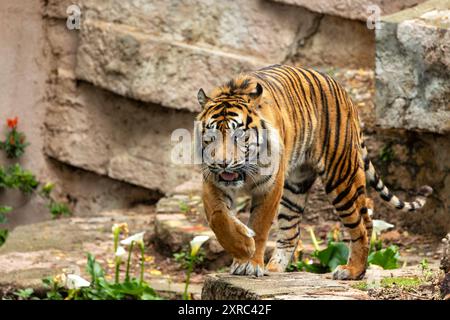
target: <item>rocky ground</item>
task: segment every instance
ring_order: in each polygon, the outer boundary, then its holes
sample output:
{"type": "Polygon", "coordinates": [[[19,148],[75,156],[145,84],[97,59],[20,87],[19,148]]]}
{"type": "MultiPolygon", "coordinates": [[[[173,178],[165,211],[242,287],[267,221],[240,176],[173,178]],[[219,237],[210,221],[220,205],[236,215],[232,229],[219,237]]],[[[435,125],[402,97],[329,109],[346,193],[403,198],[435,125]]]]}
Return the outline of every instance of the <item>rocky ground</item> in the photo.
{"type": "MultiPolygon", "coordinates": [[[[241,298],[250,299],[429,299],[438,298],[437,280],[440,249],[439,244],[421,236],[409,234],[405,231],[397,230],[385,233],[383,237],[385,244],[395,243],[400,247],[403,267],[395,270],[369,270],[364,281],[357,282],[332,281],[330,274],[321,275],[303,272],[271,274],[261,279],[236,277],[227,275],[230,258],[223,250],[205,224],[198,196],[177,194],[161,200],[157,206],[142,206],[132,209],[103,212],[94,217],[70,218],[17,227],[11,234],[7,242],[0,250],[0,295],[4,297],[14,297],[13,293],[20,288],[33,287],[37,293],[43,291],[41,279],[47,276],[53,276],[63,272],[78,272],[85,277],[86,253],[91,252],[106,270],[111,280],[113,272],[113,246],[111,229],[112,223],[127,223],[130,233],[146,230],[146,280],[165,298],[180,298],[184,285],[185,273],[180,263],[175,260],[173,254],[187,249],[194,235],[205,234],[212,237],[204,246],[204,261],[195,271],[190,289],[195,299],[241,298]],[[425,271],[420,268],[420,263],[425,257],[428,261],[428,267],[425,271]],[[372,279],[380,281],[378,286],[370,287],[372,279]],[[267,281],[273,284],[267,287],[267,281]]],[[[327,233],[335,227],[334,221],[317,225],[307,222],[301,225],[303,230],[313,226],[319,239],[325,239],[327,233]]],[[[310,254],[314,249],[307,232],[302,233],[302,247],[305,255],[310,254]]],[[[137,251],[133,259],[134,273],[138,275],[139,255],[137,251]]],[[[272,240],[267,251],[269,255],[273,245],[272,240]]],[[[245,220],[245,211],[239,215],[245,220]]]]}

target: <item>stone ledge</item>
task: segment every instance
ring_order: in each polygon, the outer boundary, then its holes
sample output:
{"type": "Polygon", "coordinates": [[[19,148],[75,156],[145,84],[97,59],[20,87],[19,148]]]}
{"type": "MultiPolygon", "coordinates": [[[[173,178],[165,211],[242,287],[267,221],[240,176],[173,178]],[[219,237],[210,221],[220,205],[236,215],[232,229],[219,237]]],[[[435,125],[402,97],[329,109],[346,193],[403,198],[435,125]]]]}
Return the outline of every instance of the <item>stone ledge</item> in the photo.
{"type": "MultiPolygon", "coordinates": [[[[264,277],[258,278],[254,277],[236,276],[225,274],[213,274],[206,276],[202,291],[202,299],[207,300],[292,300],[370,300],[375,298],[369,295],[368,291],[357,289],[358,285],[362,282],[366,280],[368,285],[373,285],[385,278],[418,278],[422,276],[422,272],[418,265],[391,270],[384,270],[376,266],[372,266],[367,269],[364,279],[360,281],[341,281],[332,279],[331,273],[323,274],[318,274],[303,272],[267,273],[264,277]]],[[[430,265],[430,269],[435,273],[438,269],[438,265],[434,262],[430,265]]]]}
{"type": "Polygon", "coordinates": [[[98,21],[85,21],[81,29],[80,38],[80,46],[78,47],[76,72],[77,78],[91,82],[95,85],[121,95],[146,102],[156,103],[170,108],[187,110],[195,112],[201,110],[195,95],[199,88],[211,85],[206,90],[212,89],[213,85],[218,85],[226,79],[231,78],[242,71],[256,69],[267,64],[250,56],[245,56],[193,45],[166,40],[136,31],[129,27],[98,21]]]}
{"type": "Polygon", "coordinates": [[[354,282],[337,281],[329,279],[330,275],[322,275],[310,273],[297,272],[295,273],[272,273],[261,278],[253,278],[223,274],[208,275],[205,279],[202,292],[202,300],[263,300],[267,299],[274,300],[363,300],[370,299],[364,291],[352,288],[351,286],[354,282]]]}
{"type": "Polygon", "coordinates": [[[170,138],[173,130],[180,128],[192,129],[195,114],[163,108],[159,106],[141,103],[120,97],[86,83],[82,83],[78,86],[69,78],[59,78],[57,96],[55,102],[48,107],[46,119],[45,142],[44,152],[49,156],[59,161],[118,180],[165,193],[171,191],[182,182],[189,180],[197,171],[193,166],[172,164],[171,158],[172,144],[170,138]]]}

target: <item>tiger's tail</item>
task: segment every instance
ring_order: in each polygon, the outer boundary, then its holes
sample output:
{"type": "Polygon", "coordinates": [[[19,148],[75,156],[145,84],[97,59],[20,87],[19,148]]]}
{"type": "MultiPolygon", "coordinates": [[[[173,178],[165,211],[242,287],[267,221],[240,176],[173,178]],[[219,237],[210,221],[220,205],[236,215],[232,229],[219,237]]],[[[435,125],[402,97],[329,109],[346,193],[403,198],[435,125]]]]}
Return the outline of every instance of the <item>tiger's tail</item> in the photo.
{"type": "Polygon", "coordinates": [[[368,156],[368,153],[365,145],[362,143],[363,158],[364,164],[364,168],[366,177],[368,184],[374,188],[378,192],[380,196],[384,201],[388,202],[390,206],[399,210],[404,211],[414,211],[420,209],[424,206],[426,202],[426,198],[432,194],[433,190],[431,187],[426,185],[422,186],[418,189],[417,196],[415,200],[410,202],[405,202],[401,200],[388,189],[383,182],[377,173],[373,165],[368,156]]]}

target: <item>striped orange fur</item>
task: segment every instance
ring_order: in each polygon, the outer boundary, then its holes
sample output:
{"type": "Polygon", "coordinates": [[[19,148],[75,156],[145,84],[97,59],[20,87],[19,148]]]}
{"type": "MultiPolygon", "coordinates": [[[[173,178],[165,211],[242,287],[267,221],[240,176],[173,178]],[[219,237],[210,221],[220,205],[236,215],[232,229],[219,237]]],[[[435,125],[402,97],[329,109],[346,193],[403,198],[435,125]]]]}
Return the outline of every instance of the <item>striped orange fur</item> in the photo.
{"type": "MultiPolygon", "coordinates": [[[[403,202],[393,195],[380,179],[369,159],[361,130],[357,109],[344,89],[331,77],[314,70],[280,65],[273,65],[257,71],[241,75],[215,90],[208,96],[200,89],[198,99],[203,108],[197,119],[201,121],[201,133],[210,130],[222,133],[218,149],[214,153],[210,162],[201,166],[204,176],[203,198],[206,214],[210,225],[223,247],[235,257],[231,270],[233,274],[262,276],[264,272],[264,251],[272,222],[276,219],[278,224],[277,245],[266,269],[279,272],[284,271],[291,259],[299,240],[299,225],[309,190],[316,178],[320,177],[332,204],[351,237],[351,252],[347,265],[338,267],[333,274],[335,279],[358,279],[363,276],[366,268],[372,222],[369,214],[373,207],[371,200],[366,196],[366,184],[375,188],[383,199],[396,209],[412,211],[423,207],[426,198],[433,190],[427,186],[422,187],[416,200],[412,202],[403,202]],[[257,132],[258,141],[264,139],[260,132],[267,130],[266,141],[271,151],[278,154],[278,164],[272,174],[261,174],[261,167],[247,164],[235,157],[224,159],[225,140],[231,136],[231,141],[239,141],[240,137],[233,135],[236,130],[257,132]],[[234,217],[235,199],[240,192],[251,196],[252,201],[250,221],[247,226],[234,217]]],[[[247,157],[251,147],[241,145],[241,149],[247,157]]],[[[261,152],[261,146],[257,143],[255,152],[261,152]]],[[[204,149],[208,143],[202,140],[201,144],[204,149]]]]}

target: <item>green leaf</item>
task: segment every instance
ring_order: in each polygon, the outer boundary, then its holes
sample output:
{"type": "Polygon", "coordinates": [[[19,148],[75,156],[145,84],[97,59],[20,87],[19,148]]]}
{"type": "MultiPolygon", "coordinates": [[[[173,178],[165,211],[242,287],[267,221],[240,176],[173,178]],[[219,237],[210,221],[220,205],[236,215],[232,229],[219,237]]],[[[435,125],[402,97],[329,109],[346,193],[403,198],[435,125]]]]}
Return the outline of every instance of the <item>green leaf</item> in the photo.
{"type": "Polygon", "coordinates": [[[7,222],[6,213],[10,213],[8,212],[12,211],[12,208],[7,206],[0,206],[0,224],[3,224],[7,222]]]}
{"type": "Polygon", "coordinates": [[[371,253],[368,258],[368,262],[371,264],[378,265],[382,267],[384,268],[382,269],[395,269],[399,267],[399,263],[398,261],[400,257],[400,254],[397,246],[392,245],[387,248],[377,251],[371,253]]]}
{"type": "Polygon", "coordinates": [[[104,278],[104,271],[100,265],[96,262],[95,258],[92,254],[88,253],[87,271],[91,276],[92,281],[91,282],[95,284],[99,284],[99,280],[103,278],[104,278]]]}
{"type": "Polygon", "coordinates": [[[31,297],[34,292],[35,291],[31,288],[27,288],[25,289],[21,289],[14,293],[17,296],[23,299],[27,299],[31,297]]]}
{"type": "Polygon", "coordinates": [[[63,215],[66,216],[72,215],[71,214],[71,212],[69,208],[66,204],[53,201],[54,200],[51,200],[49,205],[48,206],[51,214],[53,218],[57,218],[63,215]]]}
{"type": "Polygon", "coordinates": [[[6,229],[0,229],[0,246],[3,245],[6,240],[8,236],[9,231],[6,229]]]}
{"type": "Polygon", "coordinates": [[[333,271],[337,266],[346,264],[348,259],[349,250],[346,244],[342,242],[329,242],[328,247],[320,251],[316,251],[313,255],[319,260],[321,265],[326,268],[330,271],[333,271]]]}

